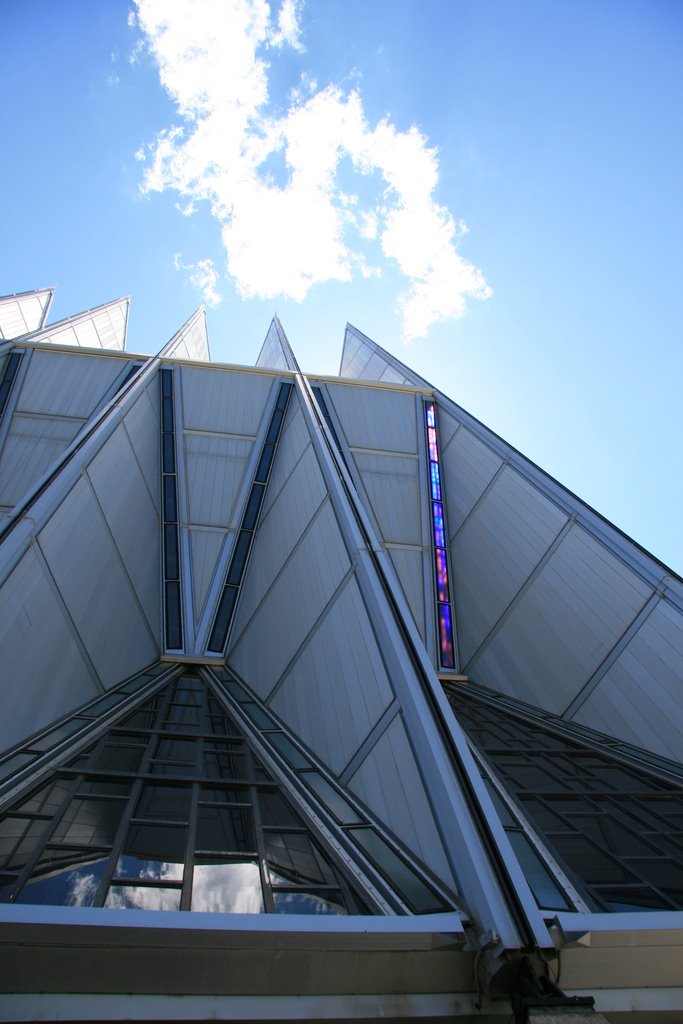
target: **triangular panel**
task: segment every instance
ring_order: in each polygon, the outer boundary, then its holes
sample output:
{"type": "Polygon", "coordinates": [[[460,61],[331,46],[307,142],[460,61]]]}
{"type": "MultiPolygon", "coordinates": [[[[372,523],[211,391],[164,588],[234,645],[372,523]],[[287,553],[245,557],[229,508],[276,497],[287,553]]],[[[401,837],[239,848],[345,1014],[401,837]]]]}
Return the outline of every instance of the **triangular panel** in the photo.
{"type": "Polygon", "coordinates": [[[226,532],[191,529],[190,535],[192,584],[196,620],[200,618],[211,582],[215,572],[221,549],[228,535],[226,532]]]}
{"type": "Polygon", "coordinates": [[[130,302],[129,298],[125,297],[91,309],[72,317],[66,318],[30,335],[30,340],[46,344],[54,344],[98,349],[125,350],[127,323],[130,302]]]}
{"type": "Polygon", "coordinates": [[[53,298],[54,290],[50,288],[0,297],[0,340],[12,339],[41,329],[53,298]]]}
{"type": "Polygon", "coordinates": [[[202,304],[164,347],[160,354],[165,358],[183,359],[209,362],[210,356],[205,308],[202,304]]]}
{"type": "Polygon", "coordinates": [[[287,370],[298,371],[298,365],[279,318],[275,316],[272,321],[256,362],[256,366],[268,369],[287,370]]]}

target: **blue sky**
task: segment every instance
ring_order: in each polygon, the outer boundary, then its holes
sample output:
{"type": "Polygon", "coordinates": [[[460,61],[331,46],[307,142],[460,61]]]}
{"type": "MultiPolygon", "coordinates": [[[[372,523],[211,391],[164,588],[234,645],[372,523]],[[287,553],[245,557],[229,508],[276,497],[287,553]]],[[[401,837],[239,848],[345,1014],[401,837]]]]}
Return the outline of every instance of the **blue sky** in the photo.
{"type": "Polygon", "coordinates": [[[304,369],[336,373],[347,319],[433,382],[680,573],[683,569],[682,347],[683,5],[677,0],[440,0],[271,0],[188,3],[112,0],[0,0],[0,93],[3,109],[1,294],[56,284],[53,319],[128,293],[132,298],[129,349],[155,352],[202,301],[206,301],[213,358],[253,364],[273,313],[277,310],[304,369]]]}

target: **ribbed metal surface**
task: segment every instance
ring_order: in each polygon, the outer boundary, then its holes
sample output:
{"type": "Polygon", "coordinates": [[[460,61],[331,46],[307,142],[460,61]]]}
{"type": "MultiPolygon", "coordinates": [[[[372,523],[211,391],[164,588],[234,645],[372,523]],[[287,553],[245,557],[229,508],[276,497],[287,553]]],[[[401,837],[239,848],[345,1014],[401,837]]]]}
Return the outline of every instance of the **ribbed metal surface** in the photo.
{"type": "Polygon", "coordinates": [[[5,749],[94,696],[99,692],[87,665],[74,641],[53,586],[33,550],[28,550],[0,589],[0,648],[2,652],[2,705],[11,711],[0,716],[0,745],[5,749]]]}

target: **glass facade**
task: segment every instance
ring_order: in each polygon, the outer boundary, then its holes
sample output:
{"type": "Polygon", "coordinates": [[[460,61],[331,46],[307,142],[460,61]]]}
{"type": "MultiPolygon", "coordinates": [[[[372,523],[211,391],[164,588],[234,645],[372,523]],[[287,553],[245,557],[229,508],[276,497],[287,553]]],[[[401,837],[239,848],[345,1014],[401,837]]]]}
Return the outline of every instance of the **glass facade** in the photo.
{"type": "Polygon", "coordinates": [[[15,801],[0,819],[0,881],[2,901],[76,906],[253,913],[343,914],[368,912],[366,904],[336,867],[320,841],[257,756],[207,681],[188,672],[157,690],[97,740],[15,801]]]}
{"type": "MultiPolygon", "coordinates": [[[[540,724],[490,699],[483,700],[465,688],[446,684],[447,697],[460,723],[484,759],[483,773],[496,780],[536,831],[592,911],[635,911],[683,909],[683,778],[678,782],[627,762],[588,743],[582,744],[576,730],[573,736],[563,734],[561,728],[540,724]]],[[[558,886],[545,877],[548,873],[508,805],[496,793],[494,802],[530,885],[543,907],[562,909],[566,902],[559,894],[558,886]]]]}

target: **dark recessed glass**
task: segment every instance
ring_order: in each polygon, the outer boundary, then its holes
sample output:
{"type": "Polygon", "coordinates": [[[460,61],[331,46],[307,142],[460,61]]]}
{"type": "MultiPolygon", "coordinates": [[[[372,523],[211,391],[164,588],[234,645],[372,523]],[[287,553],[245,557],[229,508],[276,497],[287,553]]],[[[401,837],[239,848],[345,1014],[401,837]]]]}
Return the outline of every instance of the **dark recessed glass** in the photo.
{"type": "Polygon", "coordinates": [[[298,769],[311,768],[312,766],[310,761],[282,732],[266,733],[268,739],[285,758],[292,768],[298,769]]]}
{"type": "Polygon", "coordinates": [[[168,648],[173,649],[178,649],[182,648],[181,603],[180,596],[180,587],[178,582],[167,582],[165,585],[166,607],[166,643],[168,648]]]}
{"type": "Polygon", "coordinates": [[[164,525],[164,547],[165,575],[168,580],[179,580],[178,534],[176,525],[172,523],[164,525]]]}
{"type": "Polygon", "coordinates": [[[36,871],[18,895],[16,902],[23,904],[32,904],[72,906],[91,906],[106,864],[106,857],[94,859],[89,851],[79,851],[71,850],[67,853],[54,849],[52,862],[41,860],[40,869],[36,871]]]}
{"type": "Polygon", "coordinates": [[[168,522],[175,522],[177,518],[176,489],[175,482],[175,476],[163,476],[163,493],[164,519],[168,522]]]}
{"type": "Polygon", "coordinates": [[[9,382],[13,381],[22,358],[23,353],[13,352],[9,356],[5,367],[4,380],[9,382]]]}
{"type": "Polygon", "coordinates": [[[238,592],[237,587],[225,586],[223,592],[211,635],[208,648],[210,652],[222,652],[224,648],[233,611],[238,592]]]}
{"type": "Polygon", "coordinates": [[[350,828],[347,833],[369,857],[384,875],[390,883],[418,913],[433,913],[450,909],[388,845],[373,828],[350,828]]]}
{"type": "Polygon", "coordinates": [[[3,380],[0,384],[0,413],[2,413],[8,397],[13,383],[7,380],[3,380]]]}
{"type": "Polygon", "coordinates": [[[289,395],[293,386],[290,382],[285,382],[280,385],[276,407],[277,410],[281,410],[285,409],[289,395]]]}
{"type": "Polygon", "coordinates": [[[175,474],[175,463],[174,440],[173,434],[168,433],[162,435],[162,461],[163,473],[175,474]]]}
{"type": "Polygon", "coordinates": [[[173,423],[173,400],[169,397],[162,398],[162,432],[167,433],[173,433],[174,424],[173,423]]]}
{"type": "Polygon", "coordinates": [[[141,796],[136,806],[134,815],[136,818],[153,819],[168,821],[187,821],[190,813],[191,786],[182,786],[145,784],[142,788],[141,796]]]}
{"type": "Polygon", "coordinates": [[[317,772],[302,772],[300,778],[310,786],[341,824],[359,824],[364,820],[324,777],[317,772]]]}
{"type": "Polygon", "coordinates": [[[223,852],[242,853],[256,852],[256,844],[251,807],[199,807],[195,848],[203,853],[214,852],[219,853],[223,852]]]}
{"type": "Polygon", "coordinates": [[[252,534],[242,529],[238,536],[232,557],[226,583],[230,585],[236,586],[240,584],[251,542],[252,534]]]}
{"type": "Polygon", "coordinates": [[[164,398],[172,397],[173,381],[173,373],[170,369],[161,369],[162,395],[164,398]]]}
{"type": "Polygon", "coordinates": [[[559,887],[525,834],[517,831],[509,831],[507,835],[527,881],[540,908],[546,909],[565,910],[572,909],[570,905],[559,887]]]}
{"type": "Polygon", "coordinates": [[[276,409],[272,416],[268,431],[266,438],[266,442],[271,443],[275,443],[279,435],[280,429],[284,415],[284,411],[282,410],[276,409]]]}
{"type": "Polygon", "coordinates": [[[247,504],[242,523],[243,529],[252,530],[254,529],[263,497],[265,492],[265,486],[260,484],[253,484],[251,492],[247,504]]]}
{"type": "Polygon", "coordinates": [[[273,444],[266,443],[263,449],[255,477],[256,482],[264,483],[267,479],[271,464],[273,459],[275,448],[273,444]]]}

